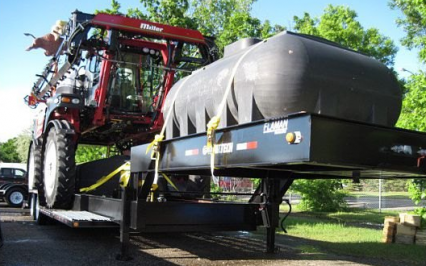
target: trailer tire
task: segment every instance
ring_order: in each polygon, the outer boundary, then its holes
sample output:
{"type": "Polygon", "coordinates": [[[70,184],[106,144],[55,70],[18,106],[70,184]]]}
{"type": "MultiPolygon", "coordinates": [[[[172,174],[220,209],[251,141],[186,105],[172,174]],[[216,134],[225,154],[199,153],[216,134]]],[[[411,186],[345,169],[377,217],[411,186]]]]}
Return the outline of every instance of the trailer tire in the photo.
{"type": "Polygon", "coordinates": [[[13,186],[8,188],[5,194],[5,200],[9,206],[14,207],[21,207],[25,199],[26,193],[26,191],[21,187],[17,186],[13,186]]]}
{"type": "Polygon", "coordinates": [[[35,188],[37,190],[39,195],[40,195],[41,201],[40,203],[45,207],[45,202],[43,194],[43,183],[42,172],[43,166],[42,153],[43,155],[42,149],[42,145],[43,141],[41,137],[38,141],[39,145],[38,146],[35,142],[31,142],[29,149],[27,161],[28,185],[29,190],[31,191],[35,188]]]}
{"type": "Polygon", "coordinates": [[[32,217],[35,222],[39,225],[45,225],[49,224],[50,218],[40,212],[39,195],[35,194],[32,194],[31,198],[30,211],[32,217]]]}
{"type": "Polygon", "coordinates": [[[68,209],[72,207],[73,200],[75,189],[75,177],[76,173],[75,166],[75,145],[71,135],[67,135],[63,130],[51,127],[48,132],[45,144],[44,151],[43,178],[44,176],[44,198],[46,202],[46,206],[50,208],[68,209]]]}

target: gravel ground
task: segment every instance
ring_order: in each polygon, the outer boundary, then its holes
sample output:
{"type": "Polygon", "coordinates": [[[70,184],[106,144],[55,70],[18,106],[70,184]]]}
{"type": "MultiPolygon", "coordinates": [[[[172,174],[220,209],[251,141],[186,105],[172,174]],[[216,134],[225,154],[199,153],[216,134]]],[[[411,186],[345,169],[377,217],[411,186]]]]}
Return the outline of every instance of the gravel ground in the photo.
{"type": "Polygon", "coordinates": [[[115,257],[120,247],[118,229],[73,229],[60,224],[41,226],[36,225],[25,212],[23,216],[20,211],[12,211],[8,209],[0,208],[1,225],[4,237],[4,245],[0,250],[0,265],[10,266],[39,265],[58,265],[62,266],[71,265],[166,265],[186,265],[190,266],[201,265],[287,265],[291,266],[300,265],[316,265],[320,266],[331,265],[372,265],[376,266],[407,265],[382,260],[325,254],[303,253],[294,247],[309,243],[309,241],[285,236],[278,235],[277,240],[280,251],[274,254],[268,254],[264,253],[265,246],[263,233],[251,234],[240,232],[231,233],[165,234],[145,234],[141,236],[132,236],[129,252],[133,259],[127,262],[116,261],[115,257]]]}

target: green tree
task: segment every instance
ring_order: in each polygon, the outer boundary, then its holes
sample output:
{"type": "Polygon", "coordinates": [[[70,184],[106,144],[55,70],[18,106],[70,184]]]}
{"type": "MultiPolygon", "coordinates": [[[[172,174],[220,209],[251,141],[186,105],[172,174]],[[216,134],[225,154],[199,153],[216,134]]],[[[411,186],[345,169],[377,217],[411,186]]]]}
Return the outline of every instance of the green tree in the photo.
{"type": "Polygon", "coordinates": [[[101,159],[107,157],[107,147],[103,146],[89,145],[79,145],[76,151],[76,155],[75,157],[76,163],[83,163],[101,159]]]}
{"type": "Polygon", "coordinates": [[[420,131],[426,131],[426,77],[424,72],[420,71],[420,74],[411,75],[407,81],[405,86],[408,90],[404,97],[402,110],[401,114],[397,123],[397,127],[420,131]]]}
{"type": "MultiPolygon", "coordinates": [[[[423,65],[426,63],[426,1],[422,0],[392,0],[390,4],[392,8],[401,10],[403,14],[402,18],[397,19],[397,24],[404,29],[406,35],[400,42],[409,49],[418,48],[418,57],[423,65]]],[[[412,75],[406,80],[406,87],[407,91],[403,101],[402,112],[399,120],[397,126],[408,129],[422,131],[426,131],[426,83],[425,72],[421,70],[419,72],[412,75]]],[[[410,196],[416,204],[420,203],[422,199],[426,199],[426,181],[417,179],[413,179],[409,185],[410,196]]],[[[422,206],[416,210],[426,221],[426,206],[422,206]]]]}
{"type": "Polygon", "coordinates": [[[119,10],[120,10],[121,6],[121,5],[118,1],[114,0],[111,0],[111,9],[100,10],[96,10],[95,13],[96,14],[102,12],[102,13],[113,14],[121,14],[119,10]]]}
{"type": "Polygon", "coordinates": [[[404,16],[403,18],[400,18],[396,21],[399,26],[403,28],[407,35],[400,41],[403,45],[410,49],[415,48],[419,48],[419,58],[424,64],[426,60],[426,1],[422,0],[391,0],[390,5],[392,8],[401,10],[404,16]]]}
{"type": "MultiPolygon", "coordinates": [[[[419,71],[419,73],[410,76],[405,84],[407,91],[404,97],[401,114],[396,126],[408,129],[420,131],[426,131],[426,77],[424,71],[419,71]]],[[[420,204],[422,200],[426,199],[426,180],[418,179],[412,179],[408,186],[411,199],[417,204],[420,204]]],[[[426,220],[426,206],[421,206],[416,211],[417,213],[422,215],[424,220],[426,220]]]]}
{"type": "Polygon", "coordinates": [[[22,162],[17,151],[16,142],[17,138],[13,138],[8,140],[8,141],[4,143],[0,143],[0,160],[1,162],[12,163],[18,163],[22,162]]]}
{"type": "MultiPolygon", "coordinates": [[[[313,18],[306,12],[302,17],[294,16],[294,28],[297,32],[321,37],[375,58],[390,67],[394,66],[394,60],[397,50],[397,48],[391,39],[380,34],[378,30],[374,28],[365,29],[357,19],[357,13],[349,8],[342,6],[334,6],[330,5],[324,9],[324,13],[319,17],[313,18]]],[[[302,195],[302,200],[301,204],[306,210],[327,211],[333,211],[338,210],[342,206],[344,194],[341,190],[341,181],[335,180],[298,180],[293,184],[292,189],[302,195]]]]}
{"type": "Polygon", "coordinates": [[[344,197],[347,195],[341,189],[341,185],[340,181],[332,179],[301,179],[295,181],[292,185],[292,190],[300,194],[302,198],[300,205],[303,210],[314,211],[321,211],[330,212],[342,210],[345,206],[345,202],[344,197]]]}
{"type": "MultiPolygon", "coordinates": [[[[255,0],[208,0],[204,1],[192,0],[140,0],[146,12],[141,11],[139,8],[132,8],[127,11],[128,16],[165,24],[199,30],[203,35],[208,36],[215,37],[220,54],[223,54],[223,50],[225,46],[241,38],[250,37],[268,38],[284,29],[284,27],[277,25],[272,26],[268,20],[262,23],[259,19],[252,17],[250,13],[252,5],[255,0]]],[[[105,10],[105,12],[112,13],[119,13],[120,6],[117,1],[113,1],[113,8],[105,10]]]]}
{"type": "Polygon", "coordinates": [[[303,17],[294,16],[294,29],[298,32],[318,36],[337,43],[341,45],[363,53],[372,57],[380,61],[390,67],[394,66],[394,60],[398,49],[390,38],[379,33],[378,29],[374,28],[365,29],[357,19],[357,13],[349,8],[342,6],[335,6],[329,5],[321,16],[317,18],[313,18],[306,12],[303,17]]]}
{"type": "Polygon", "coordinates": [[[31,136],[29,130],[25,131],[19,135],[18,136],[15,141],[16,151],[17,152],[20,159],[20,162],[25,163],[27,162],[28,157],[28,153],[29,147],[31,140],[31,136]]]}

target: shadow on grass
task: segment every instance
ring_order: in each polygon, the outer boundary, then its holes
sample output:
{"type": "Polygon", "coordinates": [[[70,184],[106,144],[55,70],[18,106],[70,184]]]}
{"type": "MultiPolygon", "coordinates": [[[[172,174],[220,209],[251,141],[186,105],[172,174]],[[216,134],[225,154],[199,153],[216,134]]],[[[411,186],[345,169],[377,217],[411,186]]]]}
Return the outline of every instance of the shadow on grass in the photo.
{"type": "Polygon", "coordinates": [[[302,254],[306,255],[304,259],[329,259],[334,257],[332,256],[343,258],[348,261],[359,263],[364,263],[368,265],[380,266],[384,265],[388,266],[415,265],[419,265],[424,266],[426,262],[426,246],[397,244],[389,244],[373,242],[364,242],[356,243],[343,241],[338,243],[314,240],[280,234],[277,237],[277,242],[285,247],[289,246],[298,250],[302,254]]]}
{"type": "Polygon", "coordinates": [[[274,254],[265,253],[265,238],[264,229],[260,232],[254,233],[221,233],[161,234],[146,234],[142,236],[132,237],[132,243],[140,251],[157,256],[161,259],[168,260],[195,258],[207,259],[211,261],[229,261],[230,265],[232,261],[253,260],[254,265],[262,260],[269,260],[274,261],[278,260],[289,261],[310,261],[317,260],[330,261],[330,265],[334,261],[338,264],[344,262],[350,262],[376,266],[424,265],[426,257],[426,247],[416,246],[407,247],[403,245],[375,243],[334,243],[311,240],[284,235],[277,234],[276,242],[280,250],[274,254]],[[155,252],[160,249],[176,250],[171,253],[165,253],[155,252]]]}

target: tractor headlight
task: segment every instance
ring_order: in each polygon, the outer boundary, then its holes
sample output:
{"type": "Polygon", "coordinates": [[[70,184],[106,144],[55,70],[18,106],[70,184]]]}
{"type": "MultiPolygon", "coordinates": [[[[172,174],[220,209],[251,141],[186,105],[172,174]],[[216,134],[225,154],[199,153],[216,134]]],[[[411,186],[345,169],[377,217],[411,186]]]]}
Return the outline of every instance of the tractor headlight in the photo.
{"type": "Polygon", "coordinates": [[[74,104],[79,104],[80,102],[81,101],[77,98],[74,98],[70,101],[74,104]]]}

